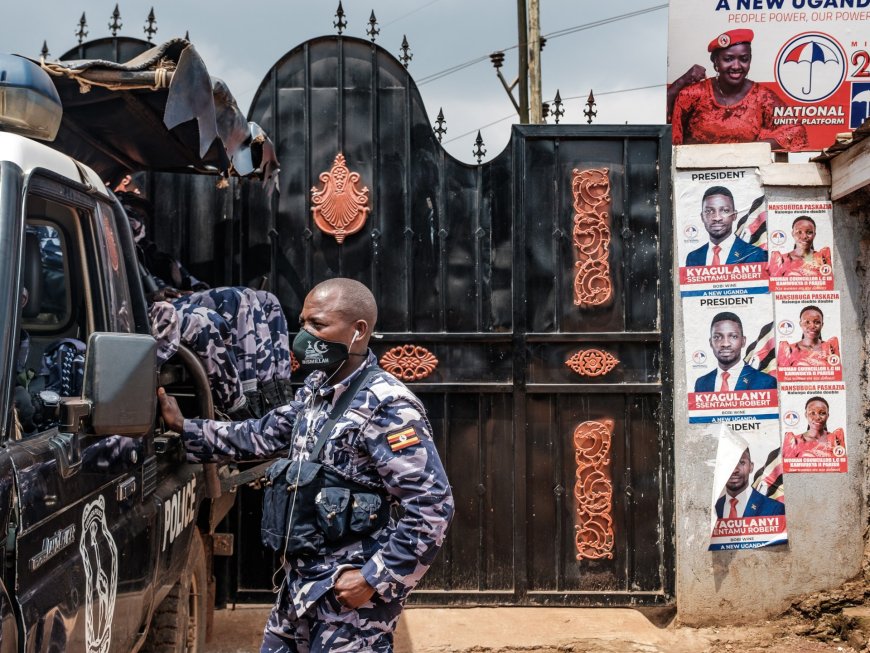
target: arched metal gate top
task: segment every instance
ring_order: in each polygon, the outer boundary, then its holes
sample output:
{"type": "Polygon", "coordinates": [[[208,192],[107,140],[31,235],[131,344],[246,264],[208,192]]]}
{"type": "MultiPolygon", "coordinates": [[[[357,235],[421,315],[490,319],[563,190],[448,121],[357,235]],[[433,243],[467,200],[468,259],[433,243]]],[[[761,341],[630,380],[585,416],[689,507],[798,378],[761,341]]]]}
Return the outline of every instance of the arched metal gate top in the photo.
{"type": "Polygon", "coordinates": [[[141,39],[130,37],[116,36],[95,39],[81,43],[64,53],[59,59],[63,61],[90,59],[98,59],[120,63],[125,62],[154,47],[154,43],[141,39]]]}
{"type": "Polygon", "coordinates": [[[251,279],[270,273],[287,314],[298,314],[307,288],[330,276],[352,276],[372,288],[382,308],[381,327],[387,331],[504,329],[510,321],[509,285],[494,295],[507,299],[494,306],[480,294],[482,269],[474,264],[475,255],[489,256],[484,249],[474,252],[494,213],[506,218],[510,213],[510,194],[501,193],[493,202],[484,201],[493,182],[507,187],[511,164],[510,147],[485,165],[466,165],[446,153],[433,132],[422,98],[407,69],[386,50],[368,41],[344,36],[329,36],[312,39],[291,50],[272,67],[256,93],[248,116],[272,135],[281,165],[280,192],[268,200],[252,192],[247,203],[247,247],[243,249],[242,279],[251,279]],[[358,175],[358,189],[367,189],[365,225],[340,240],[321,229],[315,209],[312,189],[323,190],[340,154],[350,175],[358,175]],[[451,254],[464,268],[462,275],[440,273],[437,266],[447,256],[447,213],[469,215],[469,221],[450,235],[463,237],[451,254]],[[467,313],[455,311],[456,302],[476,307],[467,313]]]}
{"type": "MultiPolygon", "coordinates": [[[[267,117],[274,118],[274,90],[288,85],[301,86],[306,83],[312,89],[351,87],[360,92],[382,89],[396,91],[407,90],[408,112],[417,117],[417,113],[431,132],[435,124],[429,117],[417,86],[407,68],[388,51],[371,41],[345,36],[322,36],[307,41],[293,48],[277,61],[261,82],[254,96],[248,118],[267,128],[278,125],[266,122],[267,117]]],[[[345,141],[347,130],[358,126],[339,119],[335,125],[334,140],[337,148],[342,149],[353,141],[345,141]]],[[[338,117],[346,116],[353,107],[340,105],[336,107],[338,117]]],[[[442,149],[435,133],[430,134],[432,146],[442,149]]],[[[445,155],[458,164],[473,167],[454,158],[445,151],[445,155]]]]}

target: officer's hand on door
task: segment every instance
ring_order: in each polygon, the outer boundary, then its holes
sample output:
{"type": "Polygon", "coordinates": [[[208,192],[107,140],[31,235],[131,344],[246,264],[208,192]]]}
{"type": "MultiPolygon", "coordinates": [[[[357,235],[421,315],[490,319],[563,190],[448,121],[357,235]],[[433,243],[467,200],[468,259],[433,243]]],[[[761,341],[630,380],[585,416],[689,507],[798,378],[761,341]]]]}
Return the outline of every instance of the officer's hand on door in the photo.
{"type": "Polygon", "coordinates": [[[180,434],[183,429],[184,417],[181,412],[176,400],[165,392],[164,388],[160,387],[157,391],[158,400],[163,418],[167,428],[180,434]]]}

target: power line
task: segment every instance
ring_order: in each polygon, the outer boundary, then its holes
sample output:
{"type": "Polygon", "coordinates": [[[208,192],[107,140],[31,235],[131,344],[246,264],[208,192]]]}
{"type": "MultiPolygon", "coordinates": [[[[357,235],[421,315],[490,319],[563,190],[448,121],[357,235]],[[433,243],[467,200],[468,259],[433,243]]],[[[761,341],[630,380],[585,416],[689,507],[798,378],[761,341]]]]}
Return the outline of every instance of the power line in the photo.
{"type": "MultiPolygon", "coordinates": [[[[478,131],[502,122],[516,116],[515,112],[506,116],[481,126],[472,129],[459,135],[444,141],[443,144],[445,144],[461,139],[478,131]]],[[[632,92],[654,88],[665,87],[665,83],[656,84],[636,87],[625,89],[597,92],[595,96],[600,96],[632,92]]],[[[562,98],[563,100],[584,99],[589,95],[580,95],[562,98]]]]}
{"type": "Polygon", "coordinates": [[[516,116],[515,112],[504,117],[494,121],[482,126],[478,127],[459,135],[447,140],[442,143],[445,144],[458,140],[476,132],[504,121],[516,116]]]}
{"type": "Polygon", "coordinates": [[[668,7],[667,3],[658,5],[601,20],[556,31],[549,34],[545,35],[548,40],[592,28],[605,25],[614,22],[642,15],[663,9],[668,7]]]}
{"type": "Polygon", "coordinates": [[[413,10],[399,16],[383,24],[383,28],[384,27],[391,25],[403,19],[428,7],[440,1],[441,0],[431,0],[431,1],[413,10]]]}
{"type": "Polygon", "coordinates": [[[430,82],[434,81],[463,69],[484,61],[489,60],[489,55],[485,55],[468,61],[419,79],[416,83],[418,87],[430,82]]]}
{"type": "MultiPolygon", "coordinates": [[[[547,40],[558,38],[567,35],[635,17],[663,9],[668,7],[667,3],[614,16],[608,18],[563,29],[544,35],[547,40]]],[[[417,86],[421,86],[427,83],[434,81],[468,67],[489,59],[488,54],[467,61],[429,75],[416,80],[417,86]]],[[[520,44],[515,44],[498,51],[504,52],[517,48],[520,44]]]]}
{"type": "MultiPolygon", "coordinates": [[[[595,96],[599,96],[624,93],[661,87],[668,85],[664,83],[658,83],[660,84],[655,84],[624,89],[614,90],[611,91],[595,92],[595,96]]],[[[584,99],[588,97],[588,94],[586,95],[571,96],[562,98],[563,100],[584,99]]]]}

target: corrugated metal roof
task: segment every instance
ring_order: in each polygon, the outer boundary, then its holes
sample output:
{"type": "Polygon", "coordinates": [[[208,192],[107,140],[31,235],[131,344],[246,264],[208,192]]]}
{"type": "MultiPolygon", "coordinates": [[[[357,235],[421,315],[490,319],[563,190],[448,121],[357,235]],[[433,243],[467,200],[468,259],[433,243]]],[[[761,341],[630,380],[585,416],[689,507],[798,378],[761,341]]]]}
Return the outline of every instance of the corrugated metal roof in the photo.
{"type": "Polygon", "coordinates": [[[870,119],[868,119],[853,132],[839,135],[836,142],[826,149],[819,155],[810,160],[814,162],[827,162],[844,152],[855,146],[866,138],[870,137],[870,119]]]}

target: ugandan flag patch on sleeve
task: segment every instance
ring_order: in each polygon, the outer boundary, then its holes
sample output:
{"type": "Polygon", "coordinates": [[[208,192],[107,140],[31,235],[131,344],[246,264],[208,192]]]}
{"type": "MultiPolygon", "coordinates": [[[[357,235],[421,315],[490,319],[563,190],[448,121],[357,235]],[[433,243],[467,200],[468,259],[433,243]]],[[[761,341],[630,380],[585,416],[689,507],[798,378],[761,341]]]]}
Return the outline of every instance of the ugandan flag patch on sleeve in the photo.
{"type": "Polygon", "coordinates": [[[398,431],[394,432],[387,435],[387,440],[390,447],[393,452],[398,451],[410,446],[421,443],[414,428],[415,427],[408,427],[398,431]]]}

